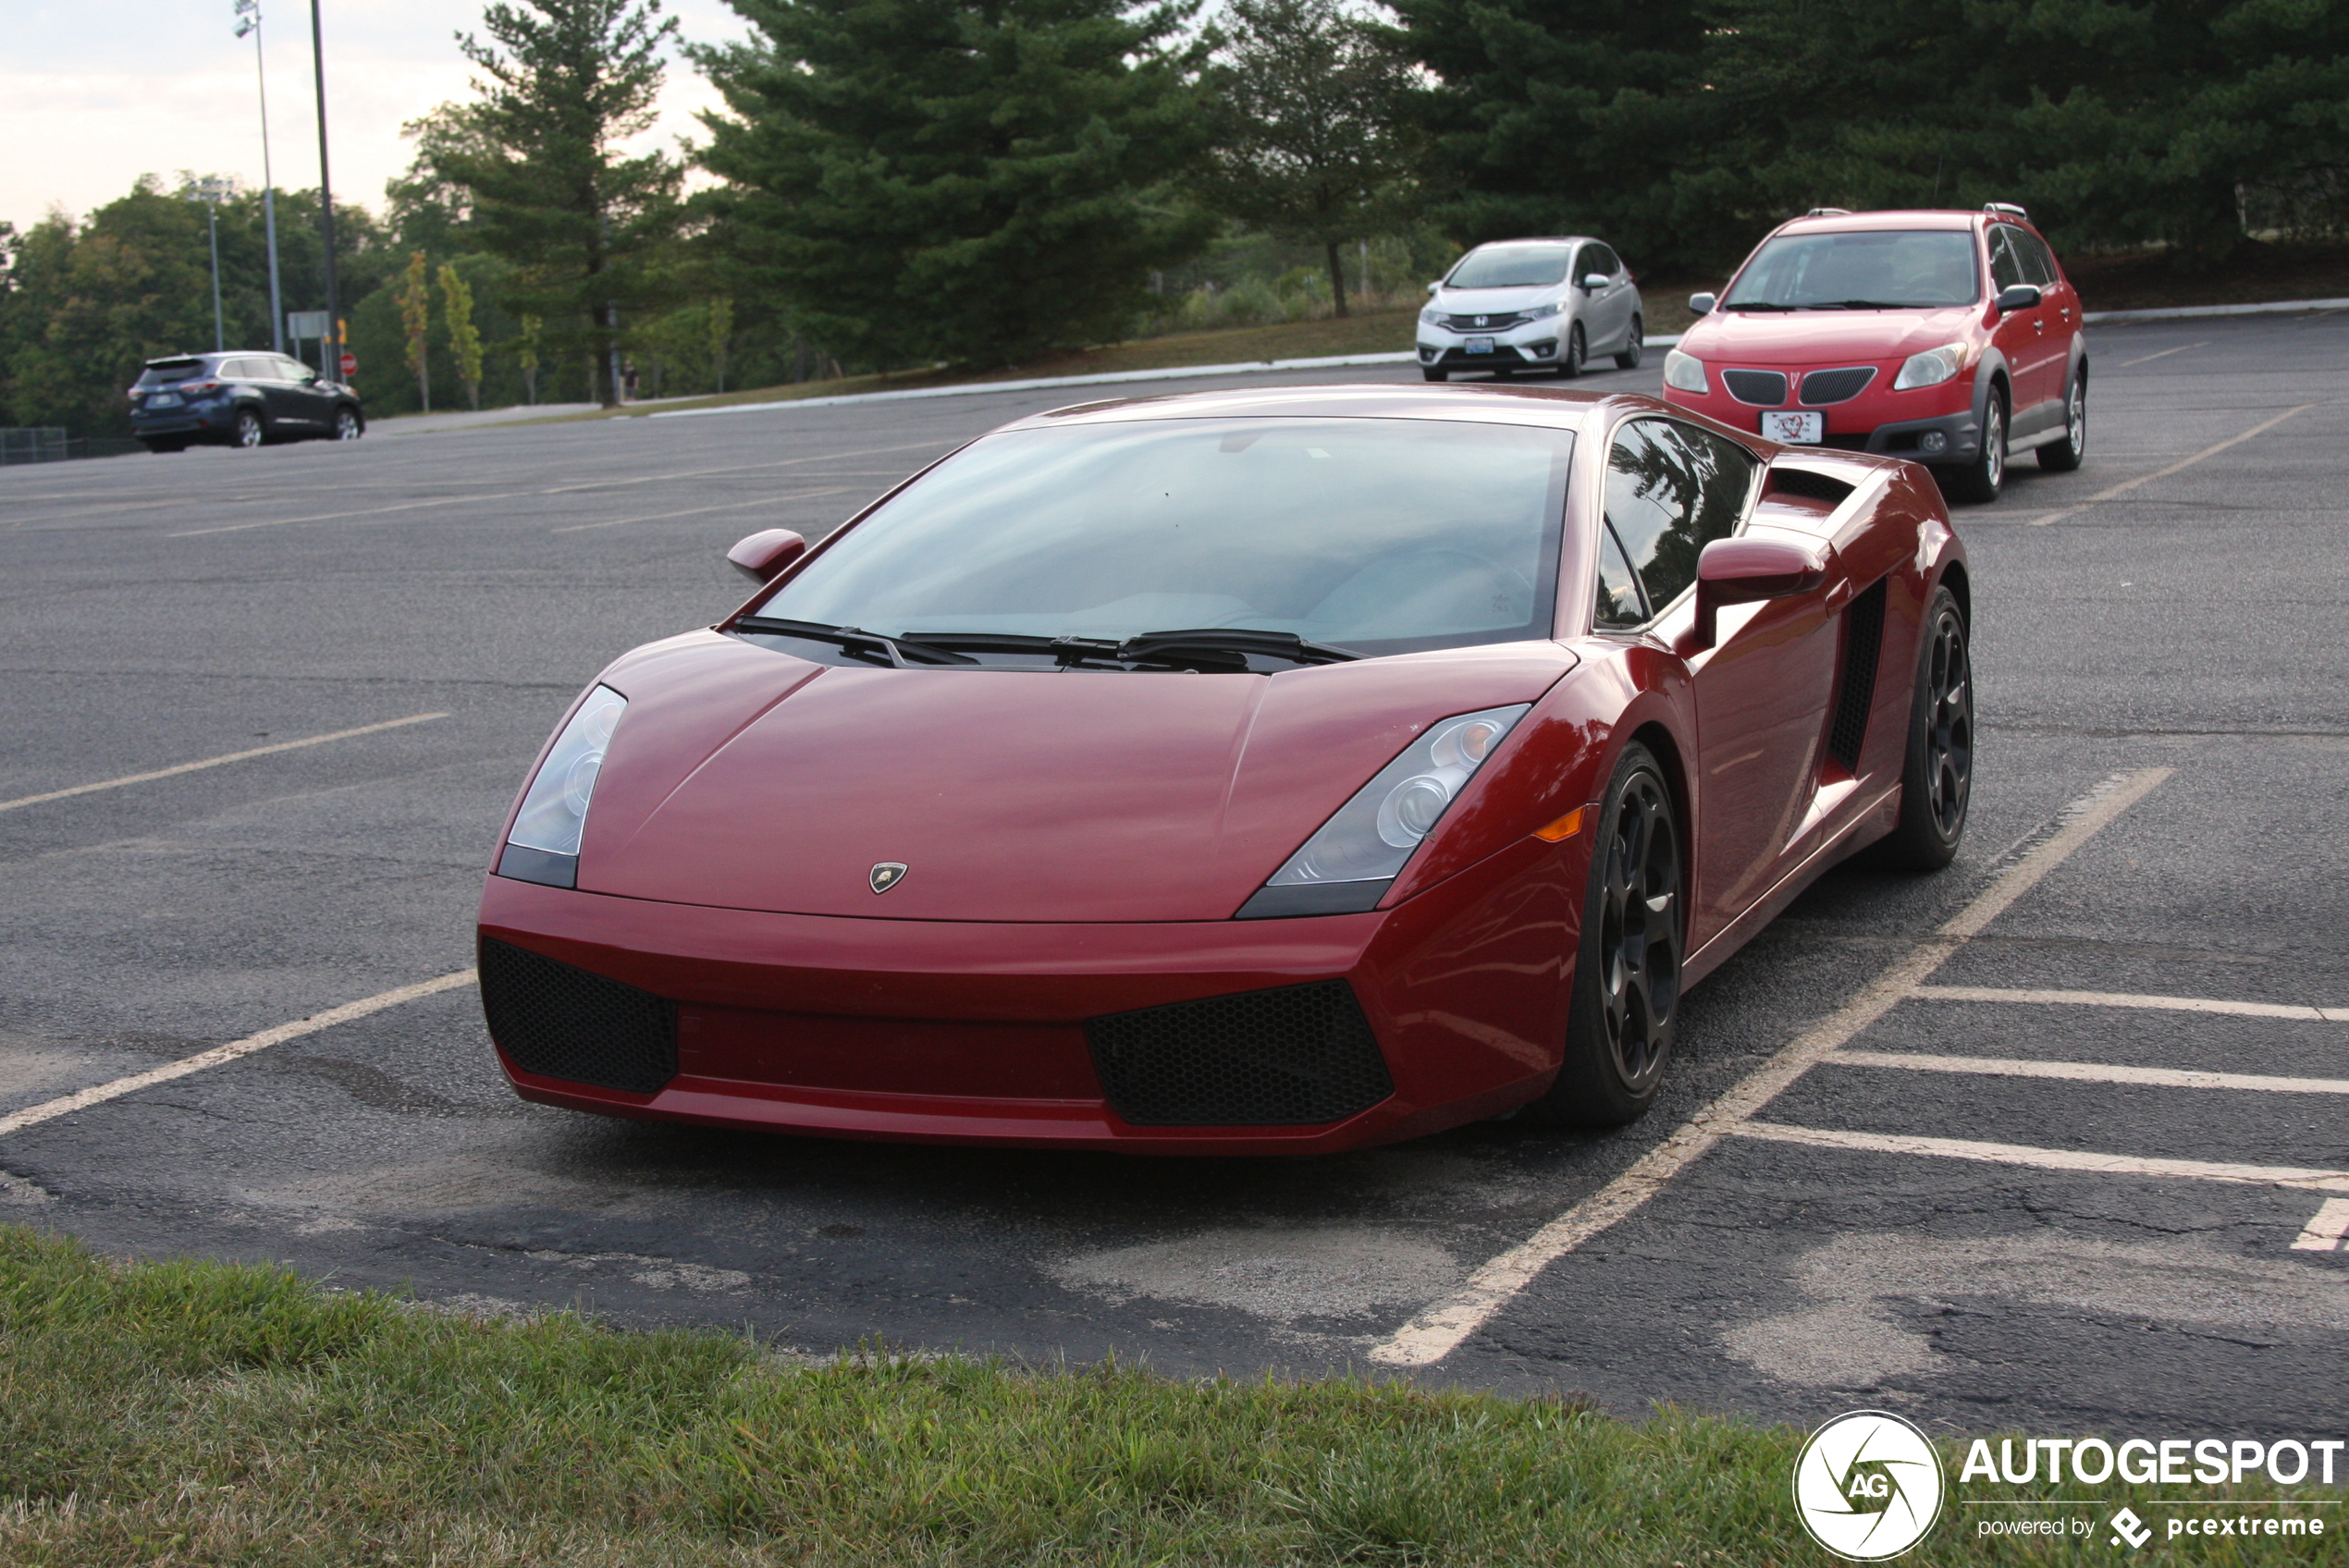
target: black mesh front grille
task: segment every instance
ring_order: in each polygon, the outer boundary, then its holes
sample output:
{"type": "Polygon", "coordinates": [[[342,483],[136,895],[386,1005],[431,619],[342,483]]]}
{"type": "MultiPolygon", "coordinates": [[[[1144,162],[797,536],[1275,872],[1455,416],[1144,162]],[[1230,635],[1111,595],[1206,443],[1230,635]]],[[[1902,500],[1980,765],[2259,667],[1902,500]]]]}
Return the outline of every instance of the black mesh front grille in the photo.
{"type": "Polygon", "coordinates": [[[1809,373],[1803,377],[1801,387],[1800,401],[1811,405],[1829,405],[1848,400],[1857,396],[1872,380],[1877,372],[1875,367],[1862,366],[1809,373]]]}
{"type": "Polygon", "coordinates": [[[1451,314],[1445,324],[1455,332],[1494,332],[1511,329],[1531,318],[1522,312],[1490,313],[1481,316],[1470,314],[1451,314]]]}
{"type": "Polygon", "coordinates": [[[498,1045],[524,1071],[547,1077],[641,1094],[657,1093],[677,1072],[674,1004],[648,992],[486,937],[479,943],[479,986],[489,1031],[498,1045]]]}
{"type": "Polygon", "coordinates": [[[1741,402],[1758,406],[1776,406],[1784,402],[1787,392],[1787,376],[1780,372],[1732,369],[1722,372],[1723,384],[1731,395],[1741,402]]]}
{"type": "Polygon", "coordinates": [[[1856,771],[1865,736],[1878,668],[1887,594],[1887,580],[1880,580],[1852,601],[1846,610],[1842,676],[1828,745],[1829,753],[1848,770],[1856,771]]]}
{"type": "Polygon", "coordinates": [[[1347,981],[1334,980],[1141,1010],[1091,1020],[1085,1027],[1093,1062],[1108,1101],[1125,1121],[1138,1125],[1306,1125],[1335,1121],[1368,1109],[1392,1095],[1394,1086],[1373,1035],[1347,981]]]}

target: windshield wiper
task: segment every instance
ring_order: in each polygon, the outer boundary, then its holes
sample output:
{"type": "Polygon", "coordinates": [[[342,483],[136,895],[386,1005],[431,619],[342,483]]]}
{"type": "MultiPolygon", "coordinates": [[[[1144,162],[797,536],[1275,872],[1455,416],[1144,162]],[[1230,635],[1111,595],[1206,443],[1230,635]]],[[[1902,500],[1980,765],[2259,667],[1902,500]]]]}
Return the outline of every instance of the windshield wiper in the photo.
{"type": "Polygon", "coordinates": [[[865,657],[878,652],[892,668],[907,668],[918,664],[975,665],[978,661],[963,655],[905,637],[893,637],[852,627],[829,625],[781,619],[749,616],[735,621],[734,630],[784,635],[832,643],[853,656],[865,657]]]}
{"type": "Polygon", "coordinates": [[[1720,312],[1790,312],[1810,307],[1774,302],[1739,300],[1728,302],[1716,307],[1720,312]]]}
{"type": "Polygon", "coordinates": [[[1797,308],[1806,310],[1874,310],[1915,308],[1892,302],[1868,300],[1847,300],[1813,302],[1797,308]]]}
{"type": "Polygon", "coordinates": [[[1145,632],[1130,637],[1117,646],[1114,656],[1128,662],[1171,661],[1180,655],[1236,655],[1237,668],[1245,668],[1245,655],[1257,655],[1284,659],[1298,665],[1320,665],[1358,659],[1363,655],[1350,650],[1304,640],[1293,633],[1240,628],[1204,628],[1145,632]]]}

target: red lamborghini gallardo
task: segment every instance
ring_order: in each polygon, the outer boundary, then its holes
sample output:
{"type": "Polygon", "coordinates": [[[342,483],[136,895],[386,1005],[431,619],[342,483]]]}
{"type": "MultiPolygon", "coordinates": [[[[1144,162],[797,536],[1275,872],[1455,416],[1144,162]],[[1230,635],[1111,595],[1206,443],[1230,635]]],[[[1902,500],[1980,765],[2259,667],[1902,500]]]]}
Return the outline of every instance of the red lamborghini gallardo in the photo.
{"type": "Polygon", "coordinates": [[[1966,821],[1973,741],[1965,558],[1930,476],[1904,459],[1771,444],[1637,397],[1478,386],[1265,388],[1083,405],[1003,426],[903,483],[813,549],[781,530],[744,539],[731,557],[762,586],[727,619],[628,653],[584,691],[535,766],[501,838],[479,914],[480,989],[503,1068],[524,1097],[594,1112],[824,1135],[1190,1153],[1322,1152],[1412,1136],[1517,1109],[1566,1123],[1622,1124],[1645,1111],[1667,1064],[1679,998],[1826,868],[1863,848],[1920,870],[1949,862],[1966,821]]]}

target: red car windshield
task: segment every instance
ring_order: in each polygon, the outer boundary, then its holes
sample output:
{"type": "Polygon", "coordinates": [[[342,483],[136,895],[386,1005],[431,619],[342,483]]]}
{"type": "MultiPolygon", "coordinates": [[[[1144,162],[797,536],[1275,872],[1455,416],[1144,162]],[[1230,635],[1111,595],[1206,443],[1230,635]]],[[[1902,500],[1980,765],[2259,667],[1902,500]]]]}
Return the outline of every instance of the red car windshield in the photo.
{"type": "Polygon", "coordinates": [[[1494,423],[1371,418],[1271,418],[1141,421],[1011,431],[983,438],[910,485],[824,551],[757,611],[760,617],[910,636],[954,633],[1118,640],[1170,629],[1252,629],[1370,655],[1550,637],[1571,431],[1494,423]]]}
{"type": "Polygon", "coordinates": [[[1768,240],[1744,268],[1719,308],[1726,311],[1775,311],[1935,308],[1972,304],[1980,298],[1974,237],[1968,230],[1885,230],[1783,235],[1768,240]]]}

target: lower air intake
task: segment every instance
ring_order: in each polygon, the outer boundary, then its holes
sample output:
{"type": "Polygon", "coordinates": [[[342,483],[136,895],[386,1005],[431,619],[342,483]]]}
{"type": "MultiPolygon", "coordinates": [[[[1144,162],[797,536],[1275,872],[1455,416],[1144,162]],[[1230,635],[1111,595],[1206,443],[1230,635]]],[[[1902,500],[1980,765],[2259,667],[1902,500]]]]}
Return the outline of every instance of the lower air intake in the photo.
{"type": "Polygon", "coordinates": [[[641,989],[486,937],[480,942],[478,975],[485,1013],[492,1038],[516,1064],[532,1074],[638,1094],[655,1094],[675,1075],[677,1065],[675,1009],[671,1002],[641,989]]]}
{"type": "Polygon", "coordinates": [[[1146,1009],[1091,1020],[1085,1027],[1092,1060],[1109,1103],[1124,1121],[1136,1125],[1305,1125],[1333,1122],[1362,1111],[1388,1097],[1395,1089],[1374,1036],[1347,981],[1334,980],[1146,1009]]]}

